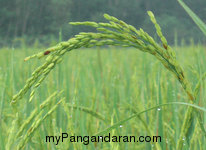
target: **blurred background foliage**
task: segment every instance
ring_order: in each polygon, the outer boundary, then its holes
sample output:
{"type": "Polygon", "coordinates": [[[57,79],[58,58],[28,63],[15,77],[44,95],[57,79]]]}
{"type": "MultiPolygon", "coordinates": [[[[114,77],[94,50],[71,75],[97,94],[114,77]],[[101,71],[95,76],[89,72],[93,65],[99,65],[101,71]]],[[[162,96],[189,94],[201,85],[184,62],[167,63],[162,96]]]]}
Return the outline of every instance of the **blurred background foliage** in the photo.
{"type": "MultiPolygon", "coordinates": [[[[165,35],[171,44],[185,44],[191,42],[200,43],[205,43],[206,40],[204,36],[176,0],[131,0],[127,1],[123,0],[8,0],[0,0],[0,47],[7,46],[32,45],[36,46],[41,45],[48,46],[56,43],[60,40],[66,40],[75,34],[81,31],[96,31],[93,29],[82,26],[78,27],[69,25],[68,22],[73,21],[103,21],[103,13],[107,13],[125,21],[126,22],[133,25],[138,28],[141,28],[155,36],[154,29],[146,13],[149,10],[153,11],[162,28],[165,35]]],[[[206,23],[206,0],[185,0],[185,3],[206,23]]]]}

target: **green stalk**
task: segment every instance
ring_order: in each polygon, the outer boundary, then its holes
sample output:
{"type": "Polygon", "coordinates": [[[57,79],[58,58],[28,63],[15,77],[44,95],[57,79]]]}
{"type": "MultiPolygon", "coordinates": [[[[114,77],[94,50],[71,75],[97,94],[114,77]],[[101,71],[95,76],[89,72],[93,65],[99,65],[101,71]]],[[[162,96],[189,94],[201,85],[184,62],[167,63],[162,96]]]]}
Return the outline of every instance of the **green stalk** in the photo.
{"type": "Polygon", "coordinates": [[[192,131],[190,129],[192,128],[194,117],[194,108],[190,107],[189,106],[185,115],[185,116],[181,130],[179,139],[177,145],[176,149],[178,150],[182,150],[183,148],[184,142],[186,142],[186,140],[190,140],[186,138],[189,138],[189,133],[190,135],[192,131]]]}

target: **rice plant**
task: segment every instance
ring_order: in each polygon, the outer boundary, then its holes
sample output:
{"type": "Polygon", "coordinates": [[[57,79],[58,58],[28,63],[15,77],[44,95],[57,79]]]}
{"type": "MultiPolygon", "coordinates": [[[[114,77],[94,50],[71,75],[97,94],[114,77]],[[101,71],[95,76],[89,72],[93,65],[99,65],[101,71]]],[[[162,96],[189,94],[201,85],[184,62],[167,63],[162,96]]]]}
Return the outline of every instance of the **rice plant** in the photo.
{"type": "MultiPolygon", "coordinates": [[[[204,121],[203,122],[201,111],[206,112],[205,108],[199,107],[196,102],[201,86],[201,81],[206,77],[204,73],[200,78],[194,89],[181,64],[176,57],[176,54],[172,47],[168,45],[168,43],[162,32],[160,27],[155,18],[154,14],[148,10],[148,14],[155,27],[157,35],[160,39],[160,43],[156,41],[146,32],[142,29],[137,30],[134,26],[128,24],[121,20],[107,14],[103,15],[109,22],[107,23],[88,22],[71,22],[72,25],[86,25],[96,28],[98,32],[82,32],[67,41],[61,42],[55,46],[25,58],[25,62],[34,58],[44,59],[46,60],[41,60],[42,64],[34,70],[31,76],[27,79],[26,83],[12,99],[10,103],[12,107],[13,120],[8,133],[6,133],[8,136],[6,142],[1,139],[2,143],[6,143],[2,147],[6,149],[28,149],[37,144],[43,149],[58,149],[84,149],[78,144],[71,145],[67,143],[63,143],[58,147],[52,146],[35,140],[43,138],[43,133],[38,133],[38,130],[45,120],[48,118],[48,124],[52,127],[48,127],[48,132],[51,134],[58,134],[63,131],[57,129],[58,120],[52,117],[53,113],[56,111],[57,118],[61,118],[60,114],[65,114],[58,110],[57,109],[59,104],[64,104],[60,106],[67,115],[67,129],[70,129],[72,136],[74,133],[73,124],[70,120],[70,109],[86,113],[110,125],[109,127],[105,127],[102,131],[98,131],[95,135],[103,135],[111,131],[115,135],[119,128],[130,122],[129,120],[136,118],[142,123],[146,131],[152,135],[155,135],[154,131],[150,129],[151,125],[147,125],[141,114],[149,113],[152,110],[160,110],[162,106],[176,105],[174,106],[181,105],[188,106],[181,129],[176,136],[176,140],[172,146],[168,146],[167,141],[160,143],[153,143],[149,146],[139,145],[138,149],[150,149],[154,147],[156,149],[182,149],[190,147],[190,143],[194,143],[194,147],[199,148],[203,141],[195,137],[197,133],[202,132],[201,138],[205,136],[204,121]],[[151,107],[147,107],[143,110],[139,110],[130,104],[128,103],[124,106],[128,111],[133,113],[133,115],[125,116],[123,120],[119,115],[118,105],[116,96],[113,101],[108,95],[109,91],[103,84],[102,86],[105,99],[110,99],[114,102],[115,106],[111,113],[112,117],[108,118],[94,110],[95,106],[91,105],[91,109],[73,104],[69,104],[67,98],[62,96],[62,91],[56,91],[44,101],[40,103],[37,99],[38,99],[36,92],[40,91],[41,86],[50,73],[63,59],[63,57],[66,53],[79,48],[87,48],[103,46],[106,45],[130,48],[131,47],[141,51],[146,52],[154,56],[154,61],[158,60],[178,81],[187,96],[187,103],[175,102],[163,103],[163,98],[166,93],[162,93],[162,83],[160,83],[160,75],[158,75],[158,84],[154,83],[157,87],[158,95],[156,98],[158,99],[158,105],[151,107]],[[28,106],[33,103],[35,106],[33,110],[27,117],[23,118],[21,110],[24,104],[28,106]],[[34,141],[32,141],[32,136],[36,137],[34,141]],[[198,123],[196,123],[195,118],[197,117],[198,123]],[[29,142],[31,146],[27,147],[29,142]],[[30,96],[26,96],[28,92],[30,96]],[[117,131],[112,130],[117,128],[117,131]],[[187,145],[184,141],[187,140],[187,145]]],[[[168,131],[174,132],[169,126],[164,124],[162,111],[158,115],[159,131],[158,135],[164,136],[163,126],[168,127],[168,131]]],[[[111,143],[110,148],[115,149],[123,148],[122,143],[117,144],[111,143]]],[[[78,104],[76,91],[77,87],[74,92],[74,101],[78,104]]],[[[88,126],[92,126],[93,121],[90,117],[88,126]]],[[[103,75],[99,75],[101,82],[105,79],[103,75]]],[[[81,120],[85,120],[85,118],[81,118],[77,113],[76,120],[79,116],[81,120]]],[[[93,149],[98,147],[94,144],[92,146],[93,149]]],[[[133,93],[138,93],[138,88],[133,88],[137,91],[133,93]]],[[[172,132],[169,136],[175,136],[172,132]]],[[[58,76],[63,73],[59,71],[58,76]]],[[[104,65],[102,61],[99,65],[104,65]]],[[[94,90],[94,96],[97,91],[94,90]]],[[[57,88],[61,89],[61,85],[57,88]]],[[[92,131],[92,127],[88,128],[92,131]]],[[[171,92],[168,89],[168,94],[171,92]]],[[[99,126],[98,121],[96,126],[99,126]]],[[[149,119],[147,115],[146,120],[149,119]]],[[[87,133],[87,131],[83,131],[82,132],[87,133]]],[[[94,135],[93,131],[90,132],[94,135]]],[[[205,145],[201,148],[204,149],[205,145]]],[[[92,102],[93,104],[98,102],[92,102]]],[[[176,122],[178,122],[176,117],[176,122]]]]}

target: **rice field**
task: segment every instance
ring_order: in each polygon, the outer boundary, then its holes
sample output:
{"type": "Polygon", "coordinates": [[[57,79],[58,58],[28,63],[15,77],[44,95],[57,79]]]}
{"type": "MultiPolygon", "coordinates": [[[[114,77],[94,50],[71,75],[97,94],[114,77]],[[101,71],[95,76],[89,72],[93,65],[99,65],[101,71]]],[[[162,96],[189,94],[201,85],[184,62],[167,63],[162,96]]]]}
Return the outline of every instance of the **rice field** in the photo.
{"type": "MultiPolygon", "coordinates": [[[[62,62],[56,66],[38,88],[32,100],[29,101],[32,89],[19,101],[17,114],[10,104],[13,95],[19,92],[25,84],[27,79],[31,76],[33,70],[42,64],[44,60],[40,59],[24,62],[24,58],[42,50],[35,48],[16,49],[2,48],[0,52],[0,149],[16,149],[20,147],[27,150],[46,149],[56,150],[57,149],[67,150],[102,149],[126,149],[130,150],[135,149],[145,149],[150,150],[154,149],[171,150],[176,149],[177,142],[179,138],[183,122],[188,105],[184,105],[176,103],[160,106],[157,105],[175,102],[181,102],[188,103],[188,97],[181,85],[171,72],[165,69],[161,62],[150,54],[141,52],[133,48],[123,48],[108,46],[110,47],[73,50],[65,55],[62,62]],[[80,142],[69,142],[69,140],[61,141],[56,146],[56,142],[46,142],[46,136],[61,136],[65,131],[69,135],[89,136],[98,135],[104,136],[110,134],[113,136],[161,136],[161,142],[91,142],[87,144],[80,142]],[[129,117],[141,112],[143,113],[129,119],[129,117]]],[[[173,47],[177,55],[177,59],[185,72],[194,90],[197,83],[206,70],[206,47],[199,45],[192,45],[181,47],[173,47]]],[[[201,128],[196,119],[194,119],[193,125],[194,131],[188,144],[186,137],[182,139],[184,143],[182,147],[186,150],[202,150],[206,149],[205,136],[201,128]]],[[[200,107],[205,111],[206,101],[206,81],[202,81],[195,105],[200,107]]],[[[205,121],[206,117],[204,111],[200,110],[203,120],[203,125],[206,125],[205,121]]]]}

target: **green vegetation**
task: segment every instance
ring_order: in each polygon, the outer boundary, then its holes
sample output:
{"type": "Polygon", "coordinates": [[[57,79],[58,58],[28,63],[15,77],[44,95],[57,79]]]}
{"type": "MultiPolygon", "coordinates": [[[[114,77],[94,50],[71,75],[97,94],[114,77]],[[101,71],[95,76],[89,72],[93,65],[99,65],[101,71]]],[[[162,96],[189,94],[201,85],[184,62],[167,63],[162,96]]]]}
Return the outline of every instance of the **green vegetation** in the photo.
{"type": "MultiPolygon", "coordinates": [[[[204,121],[201,114],[205,109],[193,104],[198,103],[205,105],[204,96],[200,94],[205,92],[202,87],[201,81],[205,78],[206,74],[203,74],[204,66],[200,58],[205,59],[204,55],[200,55],[200,50],[194,50],[194,45],[189,48],[182,56],[185,58],[187,53],[196,56],[193,61],[197,62],[197,66],[191,65],[187,62],[177,61],[174,49],[167,44],[167,40],[163,35],[160,27],[157,23],[153,13],[149,11],[148,13],[152,22],[156,28],[156,32],[160,39],[161,44],[158,43],[142,29],[138,30],[134,27],[114,17],[105,14],[104,16],[110,23],[82,22],[70,23],[76,25],[87,25],[97,28],[98,33],[83,32],[68,40],[46,50],[25,58],[25,62],[35,57],[40,58],[47,56],[44,62],[40,60],[35,63],[42,64],[32,74],[27,80],[25,85],[17,86],[12,84],[10,91],[12,96],[17,88],[19,92],[11,98],[11,103],[12,108],[9,108],[9,101],[5,104],[3,100],[1,106],[2,110],[7,105],[8,111],[12,112],[9,117],[13,117],[13,121],[9,120],[3,121],[6,126],[10,122],[10,128],[7,133],[1,135],[2,148],[10,149],[14,148],[19,149],[26,148],[51,149],[52,144],[42,142],[46,135],[55,135],[70,130],[70,134],[89,135],[102,135],[110,132],[114,135],[141,133],[141,135],[159,135],[163,137],[163,142],[157,143],[149,143],[128,144],[123,143],[97,144],[91,144],[91,148],[104,148],[117,149],[126,147],[129,149],[140,149],[144,148],[149,149],[188,149],[189,147],[193,149],[205,149],[204,140],[205,136],[204,121]],[[48,74],[61,62],[66,52],[83,47],[103,46],[108,45],[127,47],[128,50],[105,50],[91,51],[92,56],[81,54],[90,51],[86,49],[71,59],[68,63],[71,68],[66,68],[61,65],[58,66],[57,70],[51,78],[48,74]],[[164,67],[162,68],[158,61],[144,54],[139,54],[128,47],[133,47],[144,52],[147,52],[156,57],[164,67]],[[189,106],[184,117],[183,113],[184,107],[179,113],[177,110],[179,105],[189,106]],[[72,67],[77,60],[77,66],[85,65],[87,61],[92,68],[84,67],[72,67]],[[184,64],[188,64],[190,69],[189,76],[182,67],[184,64]],[[171,72],[182,86],[183,91],[181,91],[179,86],[175,80],[171,78],[171,72]],[[133,123],[129,125],[133,118],[137,118],[141,125],[133,123]],[[48,86],[43,88],[43,82],[47,77],[48,86]],[[54,91],[56,90],[65,89],[65,93],[54,91]],[[96,59],[98,63],[91,64],[92,59],[96,59]],[[189,103],[177,103],[182,99],[189,103]],[[92,80],[84,80],[87,77],[92,80]],[[117,66],[113,61],[116,59],[117,66]],[[64,78],[63,72],[67,73],[64,78]],[[170,72],[165,72],[166,68],[170,72]],[[70,77],[72,79],[63,79],[70,77]],[[131,58],[135,59],[134,63],[131,58]],[[100,109],[105,112],[101,113],[100,109]],[[108,63],[104,62],[108,59],[108,63]],[[182,121],[178,120],[182,117],[182,121]],[[179,92],[181,96],[177,95],[179,92]]],[[[61,143],[58,148],[65,149],[71,145],[76,149],[85,148],[78,144],[66,143],[61,143]]],[[[12,82],[16,84],[13,63],[11,65],[12,71],[10,71],[12,82]]],[[[15,62],[13,50],[11,53],[11,63],[15,62]]],[[[5,96],[6,86],[2,91],[3,99],[5,96]]],[[[32,67],[30,66],[27,73],[31,73],[32,67]]],[[[0,115],[3,116],[4,112],[3,110],[0,115]]],[[[0,130],[4,129],[2,125],[0,130]]]]}
{"type": "MultiPolygon", "coordinates": [[[[205,87],[204,82],[206,77],[205,66],[204,62],[205,58],[204,46],[192,44],[190,47],[171,47],[163,34],[160,26],[157,22],[152,11],[147,11],[151,21],[155,27],[157,36],[155,40],[146,32],[142,29],[137,30],[134,26],[128,24],[121,20],[104,13],[104,17],[109,23],[85,21],[87,22],[71,22],[70,25],[84,25],[96,28],[97,32],[81,32],[67,41],[62,42],[62,32],[59,33],[59,44],[29,56],[28,55],[32,50],[24,50],[28,47],[22,38],[22,51],[1,49],[3,55],[8,57],[1,57],[2,63],[0,81],[1,86],[0,121],[0,148],[4,150],[17,149],[97,149],[175,149],[179,150],[186,149],[206,149],[205,140],[206,136],[205,125],[205,87]],[[94,135],[102,136],[108,134],[121,136],[122,134],[129,135],[162,136],[162,142],[138,143],[90,143],[86,148],[85,143],[78,143],[62,142],[55,145],[55,141],[47,142],[47,136],[62,136],[65,131],[70,135],[94,135]],[[64,56],[67,52],[71,52],[67,59],[65,63],[61,64],[64,56]],[[21,62],[16,62],[23,54],[28,56],[21,62]],[[143,53],[135,52],[138,50],[152,54],[154,58],[143,53]],[[28,68],[22,69],[22,63],[28,63],[28,68]],[[107,49],[100,49],[99,46],[107,46],[107,49]],[[97,47],[89,50],[82,48],[97,47]],[[125,47],[127,48],[114,48],[114,46],[125,47]],[[38,58],[37,60],[29,61],[29,59],[38,58]],[[19,52],[18,58],[14,52],[19,52]],[[20,64],[17,68],[15,63],[20,64]],[[182,62],[180,58],[185,58],[182,62]],[[69,51],[80,49],[73,52],[69,51]],[[178,80],[172,79],[173,76],[178,80]]],[[[202,32],[206,35],[206,26],[202,20],[182,1],[178,0],[179,4],[183,7],[202,32]]],[[[22,30],[25,30],[24,25],[22,30]]]]}
{"type": "MultiPolygon", "coordinates": [[[[13,135],[19,137],[14,139],[14,143],[10,146],[14,148],[22,138],[17,133],[24,136],[34,122],[44,116],[62,97],[54,97],[54,91],[64,90],[62,96],[65,97],[65,105],[60,104],[53,113],[47,119],[43,121],[30,140],[26,145],[25,149],[49,149],[56,147],[54,144],[45,143],[45,135],[58,135],[62,132],[79,135],[93,135],[102,131],[118,122],[127,118],[137,112],[140,112],[153,107],[161,103],[163,104],[173,102],[188,102],[187,94],[183,91],[181,86],[169,71],[165,71],[164,66],[154,57],[146,53],[139,52],[135,49],[109,47],[105,49],[85,49],[72,51],[64,56],[64,60],[49,75],[37,90],[33,100],[29,103],[29,93],[19,102],[20,110],[18,114],[20,118],[19,122],[13,130],[13,135]],[[27,121],[34,116],[21,133],[19,129],[23,122],[27,121]],[[91,111],[85,111],[85,109],[76,109],[75,106],[86,108],[91,111]],[[47,99],[47,105],[38,107],[47,99]],[[53,97],[51,100],[46,97],[53,97]],[[42,117],[38,114],[42,112],[42,117]]],[[[34,48],[22,50],[18,49],[11,51],[6,49],[1,51],[0,60],[1,67],[0,82],[1,99],[5,99],[1,103],[1,128],[0,137],[1,149],[4,149],[8,142],[12,124],[16,117],[12,110],[10,103],[12,96],[20,90],[24,85],[26,80],[34,69],[44,61],[36,59],[24,63],[23,59],[27,56],[33,54],[34,48]]],[[[175,104],[155,108],[140,115],[122,124],[109,132],[114,135],[163,135],[163,146],[169,149],[174,149],[176,146],[185,112],[187,107],[183,105],[175,104]],[[160,133],[161,128],[162,123],[162,133],[160,133]]],[[[206,56],[205,47],[199,46],[191,46],[187,47],[175,47],[177,54],[177,58],[185,69],[193,88],[206,68],[204,61],[206,56]]],[[[80,143],[74,143],[64,142],[56,146],[73,149],[90,149],[94,148],[109,149],[116,149],[120,148],[125,149],[152,149],[153,144],[145,143],[91,143],[87,146],[80,143]]],[[[204,135],[197,123],[192,139],[190,143],[192,149],[197,150],[206,148],[204,135]]],[[[198,98],[200,106],[204,107],[206,105],[205,98],[206,91],[205,82],[202,82],[198,98]]],[[[185,150],[189,147],[185,139],[184,144],[185,150]]]]}
{"type": "MultiPolygon", "coordinates": [[[[134,0],[124,1],[126,0],[85,0],[42,0],[0,0],[0,47],[4,46],[15,47],[19,46],[19,43],[23,42],[30,45],[36,42],[47,47],[52,42],[58,42],[58,34],[60,30],[62,33],[63,41],[83,31],[96,31],[94,29],[78,26],[80,27],[74,27],[68,24],[68,22],[75,21],[103,21],[103,13],[107,13],[120,19],[138,28],[144,26],[144,30],[154,36],[154,31],[151,27],[152,24],[147,16],[146,11],[151,10],[155,13],[157,19],[166,35],[165,35],[170,44],[174,44],[174,36],[176,36],[179,45],[183,39],[188,44],[191,38],[197,43],[200,42],[205,42],[204,36],[198,28],[190,19],[188,16],[180,6],[176,0],[134,0]]],[[[197,13],[200,18],[205,19],[205,0],[185,0],[186,3],[197,13]]]]}

